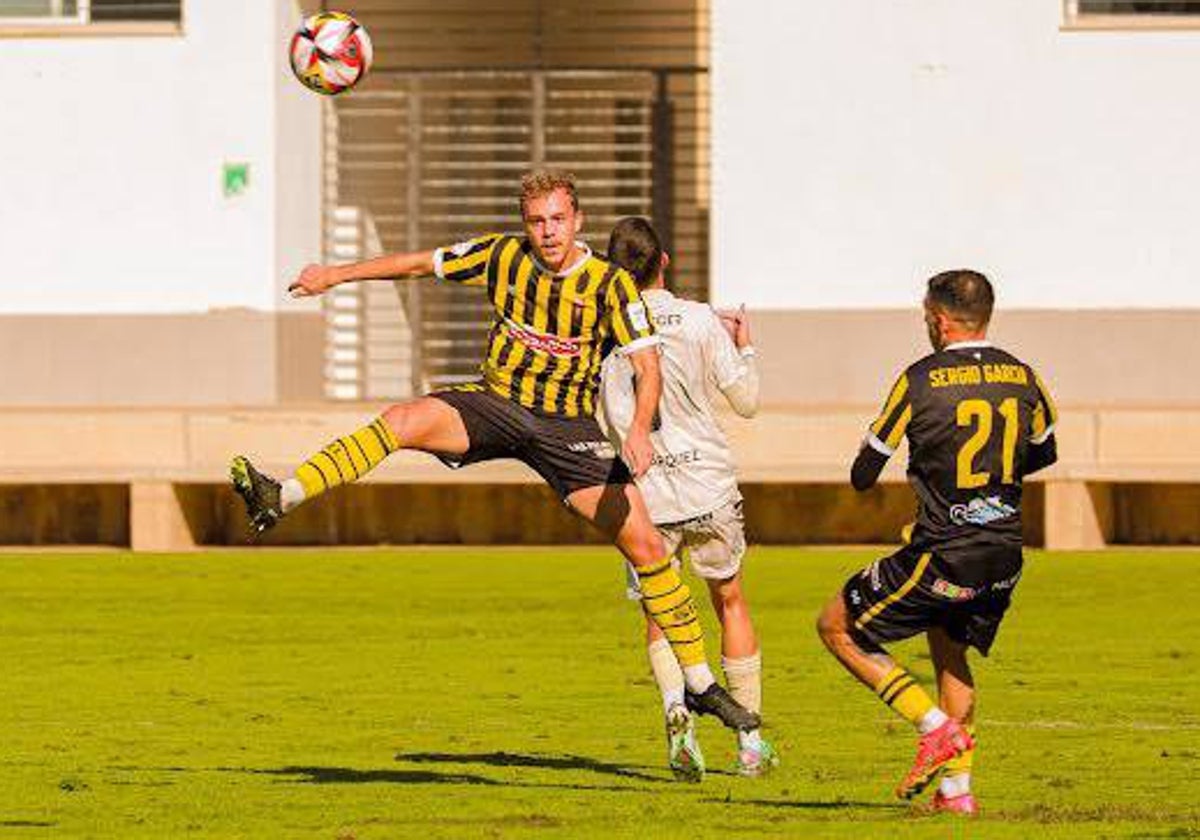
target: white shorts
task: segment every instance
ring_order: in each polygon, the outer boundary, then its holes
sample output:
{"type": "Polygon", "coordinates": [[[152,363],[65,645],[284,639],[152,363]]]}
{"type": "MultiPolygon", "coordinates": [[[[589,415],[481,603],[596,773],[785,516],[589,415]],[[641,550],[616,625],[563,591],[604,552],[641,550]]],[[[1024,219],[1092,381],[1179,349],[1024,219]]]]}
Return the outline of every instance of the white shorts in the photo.
{"type": "MultiPolygon", "coordinates": [[[[744,529],[743,500],[738,494],[721,507],[709,513],[677,523],[661,523],[656,525],[670,554],[674,556],[678,568],[680,553],[685,553],[695,574],[704,580],[726,580],[739,573],[746,548],[744,529]]],[[[632,600],[640,600],[641,594],[637,576],[631,564],[627,564],[627,595],[632,600]]]]}

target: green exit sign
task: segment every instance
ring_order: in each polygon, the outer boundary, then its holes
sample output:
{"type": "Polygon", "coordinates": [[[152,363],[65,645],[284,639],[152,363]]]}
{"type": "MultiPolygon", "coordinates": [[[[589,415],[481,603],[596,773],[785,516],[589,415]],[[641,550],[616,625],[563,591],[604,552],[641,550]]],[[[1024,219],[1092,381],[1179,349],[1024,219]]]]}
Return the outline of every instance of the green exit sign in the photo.
{"type": "Polygon", "coordinates": [[[249,186],[249,163],[227,162],[223,166],[222,182],[224,195],[228,198],[239,196],[246,192],[249,186]]]}

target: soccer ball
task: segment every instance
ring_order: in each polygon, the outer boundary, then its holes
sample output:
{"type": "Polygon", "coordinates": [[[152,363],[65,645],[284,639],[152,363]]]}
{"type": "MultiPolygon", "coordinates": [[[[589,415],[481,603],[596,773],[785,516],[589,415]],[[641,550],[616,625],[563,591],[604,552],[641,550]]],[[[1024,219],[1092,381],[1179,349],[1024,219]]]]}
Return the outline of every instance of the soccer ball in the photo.
{"type": "Polygon", "coordinates": [[[291,66],[297,78],[309,89],[324,95],[335,95],[351,88],[367,74],[373,57],[372,43],[367,32],[351,15],[340,12],[322,12],[306,18],[291,40],[290,49],[291,66]]]}

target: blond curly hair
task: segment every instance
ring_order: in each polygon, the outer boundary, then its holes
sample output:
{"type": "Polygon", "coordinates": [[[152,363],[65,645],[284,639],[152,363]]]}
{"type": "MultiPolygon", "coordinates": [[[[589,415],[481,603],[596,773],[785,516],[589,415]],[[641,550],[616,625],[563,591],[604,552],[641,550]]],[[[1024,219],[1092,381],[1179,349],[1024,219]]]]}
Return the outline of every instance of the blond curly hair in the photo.
{"type": "Polygon", "coordinates": [[[547,195],[557,190],[562,189],[568,193],[574,210],[579,211],[579,204],[576,184],[574,175],[565,171],[550,169],[542,169],[528,172],[522,176],[519,206],[523,216],[527,201],[547,195]]]}

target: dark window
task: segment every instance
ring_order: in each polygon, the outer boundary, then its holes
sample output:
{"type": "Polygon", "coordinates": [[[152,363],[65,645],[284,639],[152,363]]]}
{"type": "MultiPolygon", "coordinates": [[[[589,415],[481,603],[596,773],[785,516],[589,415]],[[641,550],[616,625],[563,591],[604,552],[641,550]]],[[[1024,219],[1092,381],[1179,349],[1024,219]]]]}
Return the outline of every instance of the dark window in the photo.
{"type": "Polygon", "coordinates": [[[133,21],[153,21],[180,22],[182,0],[91,0],[91,13],[90,17],[92,22],[133,21]]]}
{"type": "Polygon", "coordinates": [[[1200,15],[1200,0],[1077,0],[1078,15],[1200,15]]]}

